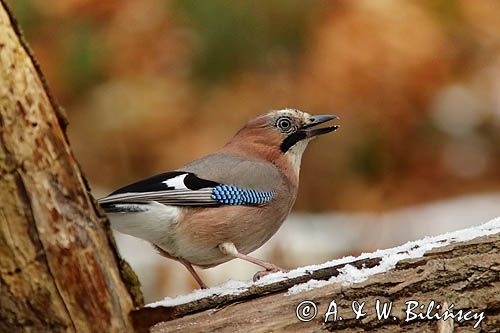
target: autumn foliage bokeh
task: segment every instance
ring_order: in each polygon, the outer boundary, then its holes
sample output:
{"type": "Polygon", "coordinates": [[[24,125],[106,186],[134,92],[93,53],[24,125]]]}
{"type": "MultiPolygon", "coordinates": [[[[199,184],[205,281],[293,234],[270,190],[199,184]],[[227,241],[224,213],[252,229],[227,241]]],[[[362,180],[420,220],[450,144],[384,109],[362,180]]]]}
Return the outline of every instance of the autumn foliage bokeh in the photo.
{"type": "Polygon", "coordinates": [[[341,130],[313,142],[304,157],[296,210],[382,210],[466,193],[500,190],[500,2],[492,0],[432,1],[318,1],[283,0],[273,1],[227,0],[189,1],[10,0],[10,4],[47,78],[53,94],[65,109],[70,120],[69,135],[75,154],[92,186],[103,192],[154,173],[170,170],[221,147],[249,118],[272,109],[291,107],[314,113],[333,113],[340,116],[341,130]]]}

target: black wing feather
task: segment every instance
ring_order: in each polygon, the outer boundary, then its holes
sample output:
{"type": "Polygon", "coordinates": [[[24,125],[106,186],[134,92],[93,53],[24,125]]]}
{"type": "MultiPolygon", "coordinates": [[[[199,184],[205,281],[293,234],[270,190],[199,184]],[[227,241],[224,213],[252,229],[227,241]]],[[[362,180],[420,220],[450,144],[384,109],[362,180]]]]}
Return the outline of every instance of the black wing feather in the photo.
{"type": "Polygon", "coordinates": [[[140,204],[155,201],[165,204],[187,206],[208,206],[218,205],[220,204],[211,197],[212,192],[211,189],[219,184],[219,183],[197,177],[194,173],[179,171],[172,171],[153,176],[133,183],[117,190],[105,197],[98,200],[103,207],[107,210],[107,208],[113,209],[113,205],[124,203],[130,204],[135,203],[140,204]],[[169,179],[185,175],[180,189],[173,186],[168,186],[165,182],[169,179]]]}
{"type": "Polygon", "coordinates": [[[174,190],[174,188],[166,186],[163,182],[181,175],[187,174],[184,180],[184,183],[187,188],[191,190],[198,190],[203,188],[216,187],[219,183],[213,181],[202,179],[191,173],[179,171],[171,171],[143,179],[121,188],[111,193],[110,195],[125,193],[133,193],[152,192],[170,190],[174,190]]]}

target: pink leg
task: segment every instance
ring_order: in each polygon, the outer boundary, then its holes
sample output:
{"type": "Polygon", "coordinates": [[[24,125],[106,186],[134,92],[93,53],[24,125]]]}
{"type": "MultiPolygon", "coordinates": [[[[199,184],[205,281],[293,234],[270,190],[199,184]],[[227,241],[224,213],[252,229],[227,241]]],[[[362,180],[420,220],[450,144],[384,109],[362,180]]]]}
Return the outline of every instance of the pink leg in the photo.
{"type": "Polygon", "coordinates": [[[160,254],[170,259],[177,260],[183,264],[188,270],[197,282],[199,285],[201,289],[206,289],[208,288],[201,279],[194,269],[190,263],[180,258],[179,258],[172,256],[165,251],[157,245],[153,244],[154,248],[159,251],[160,254]]]}
{"type": "Polygon", "coordinates": [[[204,282],[201,279],[194,269],[190,263],[184,260],[179,258],[179,260],[187,269],[198,283],[201,289],[206,289],[208,288],[204,282]]]}
{"type": "Polygon", "coordinates": [[[275,265],[253,257],[243,254],[238,251],[233,243],[229,242],[225,242],[220,244],[219,245],[219,250],[223,253],[252,263],[262,267],[266,270],[258,272],[254,275],[253,280],[255,281],[268,274],[274,272],[285,271],[279,267],[275,265]]]}
{"type": "Polygon", "coordinates": [[[253,280],[254,282],[271,273],[282,271],[286,271],[285,270],[271,263],[266,262],[262,260],[252,257],[239,253],[238,253],[234,256],[241,259],[255,264],[264,268],[266,269],[263,271],[259,271],[253,276],[253,280]]]}
{"type": "Polygon", "coordinates": [[[238,252],[239,253],[234,254],[234,256],[241,259],[252,263],[262,267],[268,271],[284,271],[283,269],[271,263],[243,254],[238,252]]]}

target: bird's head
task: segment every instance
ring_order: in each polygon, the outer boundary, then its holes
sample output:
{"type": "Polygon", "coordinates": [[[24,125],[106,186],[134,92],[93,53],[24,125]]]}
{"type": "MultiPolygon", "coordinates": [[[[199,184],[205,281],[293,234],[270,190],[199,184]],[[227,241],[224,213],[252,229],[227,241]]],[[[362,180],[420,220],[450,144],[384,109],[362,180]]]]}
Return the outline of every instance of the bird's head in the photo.
{"type": "Polygon", "coordinates": [[[288,159],[298,171],[302,155],[309,141],[320,135],[335,131],[339,126],[336,125],[318,128],[316,126],[337,118],[335,115],[313,115],[294,109],[285,109],[270,112],[256,117],[247,123],[235,136],[228,144],[225,148],[238,151],[247,155],[264,156],[267,160],[274,161],[277,159],[288,159]]]}

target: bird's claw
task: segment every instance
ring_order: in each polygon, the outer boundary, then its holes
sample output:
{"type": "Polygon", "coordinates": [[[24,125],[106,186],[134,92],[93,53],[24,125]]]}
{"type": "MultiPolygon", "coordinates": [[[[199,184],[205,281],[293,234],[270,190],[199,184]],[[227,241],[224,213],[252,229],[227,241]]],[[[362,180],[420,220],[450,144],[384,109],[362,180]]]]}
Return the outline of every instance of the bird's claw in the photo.
{"type": "Polygon", "coordinates": [[[281,272],[285,272],[285,270],[273,265],[274,266],[270,268],[262,271],[258,271],[253,277],[253,281],[255,282],[259,280],[265,276],[270,274],[272,273],[281,272]]]}

